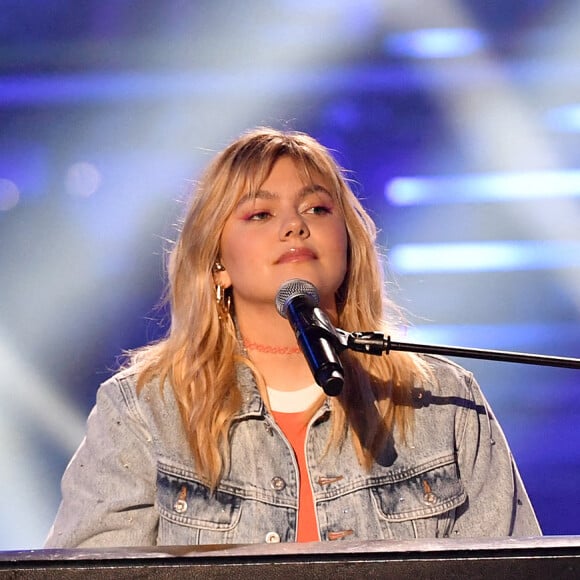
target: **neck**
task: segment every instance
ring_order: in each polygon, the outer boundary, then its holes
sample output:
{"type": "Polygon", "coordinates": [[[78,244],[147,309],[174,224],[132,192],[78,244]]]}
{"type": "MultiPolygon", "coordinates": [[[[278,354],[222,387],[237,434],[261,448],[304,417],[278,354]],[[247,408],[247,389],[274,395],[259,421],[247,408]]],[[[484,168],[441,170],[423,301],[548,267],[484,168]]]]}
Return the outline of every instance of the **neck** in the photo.
{"type": "Polygon", "coordinates": [[[253,350],[261,352],[272,352],[272,348],[283,351],[298,349],[294,332],[289,322],[279,315],[274,305],[266,307],[246,308],[239,308],[236,303],[236,320],[238,328],[247,350],[253,350]]]}
{"type": "Polygon", "coordinates": [[[307,362],[299,348],[293,331],[288,321],[279,315],[274,307],[257,312],[251,312],[247,309],[236,309],[236,320],[247,354],[267,385],[280,390],[296,390],[310,384],[314,381],[307,362]]]}

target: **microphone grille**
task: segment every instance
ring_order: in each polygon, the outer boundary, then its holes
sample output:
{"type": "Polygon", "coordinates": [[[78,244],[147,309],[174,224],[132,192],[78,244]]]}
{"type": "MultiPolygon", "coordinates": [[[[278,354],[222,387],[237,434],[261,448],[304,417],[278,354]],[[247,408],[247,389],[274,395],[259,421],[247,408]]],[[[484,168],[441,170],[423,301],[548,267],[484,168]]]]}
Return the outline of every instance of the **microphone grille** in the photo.
{"type": "Polygon", "coordinates": [[[297,296],[301,296],[306,295],[310,297],[314,303],[314,306],[318,306],[319,302],[319,295],[315,286],[311,283],[302,279],[290,279],[282,284],[276,295],[275,301],[277,310],[282,317],[287,318],[287,310],[290,300],[297,296]]]}

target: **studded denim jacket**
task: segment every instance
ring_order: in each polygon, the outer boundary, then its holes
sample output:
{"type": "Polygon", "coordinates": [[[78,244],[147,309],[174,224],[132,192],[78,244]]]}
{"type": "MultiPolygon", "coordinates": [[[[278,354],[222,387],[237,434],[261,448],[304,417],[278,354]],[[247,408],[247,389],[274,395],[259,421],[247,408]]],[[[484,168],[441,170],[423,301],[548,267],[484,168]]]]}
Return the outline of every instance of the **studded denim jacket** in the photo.
{"type": "MultiPolygon", "coordinates": [[[[62,480],[63,499],[45,547],[99,547],[278,542],[294,542],[298,515],[298,467],[291,447],[265,407],[248,368],[240,367],[238,377],[244,403],[231,429],[231,452],[229,466],[214,494],[204,486],[191,457],[172,390],[152,383],[137,396],[134,373],[129,369],[114,376],[100,387],[95,407],[88,418],[87,435],[68,466],[62,480]]],[[[415,423],[411,438],[403,445],[395,432],[394,441],[368,471],[360,466],[349,438],[339,449],[326,446],[329,434],[331,407],[327,401],[311,421],[306,442],[306,455],[321,540],[365,540],[452,537],[540,536],[540,529],[503,434],[472,375],[454,363],[438,357],[424,357],[434,373],[432,383],[415,389],[415,423]]]]}

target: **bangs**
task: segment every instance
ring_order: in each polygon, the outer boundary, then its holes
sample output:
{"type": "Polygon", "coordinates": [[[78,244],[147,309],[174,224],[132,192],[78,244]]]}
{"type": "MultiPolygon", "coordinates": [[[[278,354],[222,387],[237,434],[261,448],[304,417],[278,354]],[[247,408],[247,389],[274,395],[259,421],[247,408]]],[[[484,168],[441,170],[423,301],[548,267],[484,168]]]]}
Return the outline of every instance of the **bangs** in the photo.
{"type": "Polygon", "coordinates": [[[293,161],[302,180],[307,184],[316,184],[325,185],[328,192],[337,204],[343,210],[344,185],[333,160],[328,158],[326,154],[293,136],[293,137],[262,143],[249,143],[238,151],[232,160],[231,169],[230,187],[235,191],[235,204],[243,197],[251,198],[257,194],[268,177],[277,161],[283,158],[289,158],[293,161]]]}

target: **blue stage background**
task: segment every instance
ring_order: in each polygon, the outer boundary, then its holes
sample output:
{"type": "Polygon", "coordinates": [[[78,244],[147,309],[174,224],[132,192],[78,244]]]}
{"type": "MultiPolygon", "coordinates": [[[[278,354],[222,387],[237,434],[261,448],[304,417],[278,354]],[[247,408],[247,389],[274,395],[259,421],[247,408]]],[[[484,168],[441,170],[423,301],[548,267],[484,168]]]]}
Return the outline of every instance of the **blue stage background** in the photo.
{"type": "MultiPolygon", "coordinates": [[[[165,318],[156,307],[163,288],[164,253],[191,183],[214,153],[242,131],[262,124],[308,131],[337,152],[338,161],[351,171],[361,198],[380,227],[392,295],[410,314],[409,340],[578,357],[580,352],[580,46],[577,31],[580,3],[562,0],[435,0],[427,2],[384,0],[251,1],[109,0],[0,1],[0,463],[4,466],[0,486],[0,550],[41,547],[59,502],[59,477],[79,442],[99,384],[110,375],[122,350],[141,345],[163,333],[165,318]]],[[[580,534],[579,371],[465,360],[459,362],[475,372],[506,433],[546,534],[580,534]]]]}

